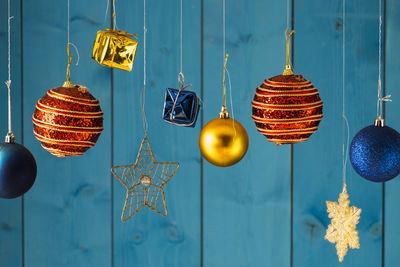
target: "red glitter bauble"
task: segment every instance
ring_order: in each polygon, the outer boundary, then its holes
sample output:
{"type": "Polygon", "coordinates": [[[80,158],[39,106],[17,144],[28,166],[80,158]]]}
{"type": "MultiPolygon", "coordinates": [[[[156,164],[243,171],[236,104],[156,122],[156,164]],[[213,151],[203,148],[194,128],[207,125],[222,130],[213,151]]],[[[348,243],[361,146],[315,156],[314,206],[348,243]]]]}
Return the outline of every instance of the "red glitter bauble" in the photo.
{"type": "Polygon", "coordinates": [[[42,147],[54,155],[60,157],[81,155],[85,153],[89,148],[94,146],[100,135],[103,129],[103,113],[100,107],[99,101],[90,94],[85,86],[77,85],[73,85],[70,87],[61,87],[50,89],[37,103],[32,119],[34,126],[34,135],[41,143],[42,147]]]}
{"type": "Polygon", "coordinates": [[[288,144],[295,143],[307,140],[318,128],[318,126],[323,116],[323,103],[317,90],[310,81],[304,79],[302,75],[279,75],[265,80],[264,83],[257,88],[252,104],[252,117],[259,132],[266,136],[268,140],[277,144],[288,144]]]}

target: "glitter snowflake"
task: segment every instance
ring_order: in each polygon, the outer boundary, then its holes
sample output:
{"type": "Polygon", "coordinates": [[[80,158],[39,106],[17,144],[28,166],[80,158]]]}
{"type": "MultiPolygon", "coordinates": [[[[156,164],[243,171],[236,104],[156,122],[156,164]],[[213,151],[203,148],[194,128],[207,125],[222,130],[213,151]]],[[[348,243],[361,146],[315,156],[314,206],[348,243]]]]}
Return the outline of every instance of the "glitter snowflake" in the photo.
{"type": "Polygon", "coordinates": [[[358,233],[356,230],[356,225],[358,224],[361,212],[361,209],[354,206],[350,207],[349,196],[346,189],[346,184],[344,184],[342,193],[340,194],[338,202],[326,201],[328,215],[331,219],[331,223],[328,227],[326,232],[325,239],[332,243],[336,243],[336,248],[338,257],[340,262],[342,262],[344,257],[347,253],[349,247],[355,249],[360,247],[358,233]]]}

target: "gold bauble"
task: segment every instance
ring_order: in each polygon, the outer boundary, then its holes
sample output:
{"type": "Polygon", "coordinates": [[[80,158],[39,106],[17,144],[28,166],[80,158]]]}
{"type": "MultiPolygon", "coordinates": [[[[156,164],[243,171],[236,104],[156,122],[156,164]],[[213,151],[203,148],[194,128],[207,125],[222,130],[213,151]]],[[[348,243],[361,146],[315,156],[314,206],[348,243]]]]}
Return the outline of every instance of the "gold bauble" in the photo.
{"type": "Polygon", "coordinates": [[[203,128],[200,134],[199,143],[200,150],[204,158],[210,163],[220,167],[227,167],[235,164],[241,160],[247,152],[248,146],[248,136],[244,127],[237,121],[229,117],[229,113],[227,112],[226,107],[223,107],[219,117],[208,122],[203,128]]]}

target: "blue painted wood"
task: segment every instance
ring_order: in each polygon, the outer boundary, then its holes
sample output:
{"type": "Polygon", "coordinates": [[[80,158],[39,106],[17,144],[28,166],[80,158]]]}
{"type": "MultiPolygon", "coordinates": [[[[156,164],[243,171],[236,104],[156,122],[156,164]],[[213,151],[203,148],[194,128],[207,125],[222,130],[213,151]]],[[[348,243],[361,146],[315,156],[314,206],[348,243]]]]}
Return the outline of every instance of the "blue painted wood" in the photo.
{"type": "MultiPolygon", "coordinates": [[[[22,198],[12,199],[13,200],[0,199],[0,265],[7,267],[17,267],[22,266],[22,234],[23,236],[21,211],[22,205],[22,198]]],[[[11,96],[12,104],[12,129],[16,137],[18,143],[23,143],[23,138],[21,128],[21,123],[22,119],[21,112],[21,62],[21,54],[20,50],[21,40],[20,24],[21,18],[19,1],[11,1],[11,14],[13,17],[11,27],[12,27],[11,38],[12,50],[11,48],[12,92],[11,96]]],[[[7,88],[4,83],[8,78],[8,53],[7,46],[8,42],[7,29],[8,10],[7,9],[7,1],[0,1],[0,16],[1,20],[0,25],[0,89],[0,97],[1,101],[0,108],[0,141],[4,142],[4,137],[8,131],[8,122],[7,112],[8,108],[7,101],[7,88]]]]}
{"type": "MultiPolygon", "coordinates": [[[[96,146],[92,148],[83,156],[60,159],[53,156],[43,149],[33,135],[31,118],[36,101],[44,95],[48,89],[61,86],[65,79],[66,64],[67,20],[67,1],[57,1],[51,2],[43,0],[39,1],[24,1],[23,11],[24,33],[24,78],[24,132],[26,143],[35,154],[38,166],[38,176],[36,186],[25,196],[25,266],[93,266],[111,266],[111,188],[109,171],[111,160],[111,104],[110,71],[100,67],[90,58],[93,43],[97,30],[103,25],[106,2],[71,0],[71,40],[79,49],[81,58],[78,66],[71,66],[72,82],[85,85],[100,102],[105,115],[104,124],[105,129],[99,139],[96,146]]],[[[78,58],[73,50],[73,63],[78,58]]]]}
{"type": "MultiPolygon", "coordinates": [[[[277,146],[268,142],[264,136],[258,133],[251,118],[251,102],[256,88],[268,77],[277,75],[283,71],[284,63],[284,38],[286,6],[284,2],[260,1],[250,3],[246,1],[226,1],[226,37],[227,51],[230,55],[228,63],[232,84],[233,111],[228,103],[229,112],[247,129],[250,141],[248,152],[241,162],[229,168],[215,167],[204,160],[204,266],[210,267],[229,266],[290,266],[290,146],[277,146]]],[[[222,71],[223,67],[222,16],[222,1],[204,0],[204,123],[217,117],[222,104],[222,71]]]]}
{"type": "MultiPolygon", "coordinates": [[[[336,200],[341,190],[341,74],[341,1],[295,1],[295,69],[318,87],[324,103],[324,118],[318,131],[307,142],[294,145],[293,164],[294,186],[293,252],[290,249],[290,146],[274,146],[257,132],[250,116],[250,101],[257,86],[267,77],[281,73],[284,61],[284,36],[286,3],[273,3],[269,1],[227,1],[227,51],[230,55],[228,66],[231,76],[235,118],[246,127],[250,140],[249,152],[241,162],[231,168],[217,168],[204,160],[202,169],[197,141],[201,126],[201,117],[196,128],[182,128],[162,122],[161,116],[165,87],[177,87],[176,77],[179,71],[179,1],[162,1],[148,0],[148,71],[146,109],[150,127],[149,138],[157,161],[180,161],[181,167],[165,188],[169,215],[165,218],[145,208],[125,224],[120,221],[125,194],[124,187],[108,172],[111,166],[134,163],[143,134],[139,102],[143,78],[143,11],[142,1],[117,1],[117,21],[120,29],[139,34],[139,47],[133,71],[110,70],[89,59],[96,31],[109,26],[110,14],[105,16],[106,2],[71,0],[71,39],[79,48],[81,57],[80,66],[72,66],[72,81],[89,87],[94,96],[100,100],[105,116],[105,129],[96,146],[79,158],[57,159],[42,149],[32,134],[31,116],[36,102],[49,88],[61,85],[65,78],[66,58],[66,1],[23,1],[23,78],[20,72],[19,1],[12,1],[14,18],[13,107],[14,132],[36,156],[39,171],[37,182],[25,198],[23,215],[21,199],[0,201],[0,266],[14,266],[32,266],[200,266],[202,248],[204,266],[290,266],[290,257],[293,253],[293,266],[339,266],[334,245],[322,239],[329,221],[324,200],[336,200]],[[201,218],[201,186],[203,190],[204,218],[201,218]],[[23,254],[22,236],[26,240],[23,254]],[[201,223],[205,231],[201,237],[201,223]],[[22,216],[25,226],[22,230],[22,216]]],[[[222,1],[202,0],[184,0],[184,70],[186,81],[194,84],[191,89],[200,95],[203,81],[204,123],[216,117],[221,106],[222,72],[222,1]],[[204,10],[204,35],[200,36],[202,3],[204,10]],[[202,81],[200,60],[204,60],[202,81]],[[203,56],[201,52],[202,39],[204,47],[203,56]]],[[[375,116],[378,34],[378,2],[370,0],[348,1],[346,61],[347,109],[351,138],[361,128],[372,123],[375,116]]],[[[349,251],[342,266],[382,266],[382,186],[364,181],[348,165],[348,181],[351,203],[363,209],[359,226],[361,249],[349,251]]],[[[392,93],[394,103],[387,105],[387,123],[399,131],[398,113],[397,72],[400,67],[397,61],[399,4],[392,0],[387,0],[387,93],[392,93]]],[[[400,236],[397,226],[400,216],[397,208],[399,183],[398,178],[386,184],[385,207],[385,266],[398,266],[400,261],[397,252],[400,236]]],[[[6,19],[1,19],[0,27],[0,76],[6,78],[6,19]]],[[[6,134],[6,91],[4,85],[3,102],[0,106],[0,122],[6,134]]],[[[6,18],[6,0],[0,3],[1,18],[6,18]]]]}
{"type": "MultiPolygon", "coordinates": [[[[341,118],[342,76],[341,44],[342,40],[342,32],[341,17],[342,3],[337,1],[317,1],[309,0],[295,5],[295,68],[297,73],[301,73],[317,87],[324,102],[324,116],[319,129],[307,142],[294,145],[294,204],[294,246],[293,250],[294,266],[339,266],[334,245],[324,240],[325,231],[330,221],[326,212],[325,200],[336,201],[342,189],[341,163],[342,159],[342,122],[341,118]]],[[[377,9],[377,1],[347,1],[346,50],[346,113],[350,126],[350,140],[362,128],[373,123],[375,116],[375,110],[377,75],[377,9]]],[[[355,173],[349,163],[347,170],[347,181],[351,204],[363,209],[358,227],[361,246],[360,250],[350,250],[341,266],[380,266],[382,238],[381,234],[382,222],[381,214],[382,196],[381,185],[365,181],[355,173]]]]}
{"type": "MultiPolygon", "coordinates": [[[[197,141],[200,129],[200,118],[196,128],[187,128],[175,126],[164,122],[161,117],[166,86],[178,88],[177,77],[179,70],[179,1],[161,1],[147,0],[147,71],[146,110],[149,127],[148,136],[156,161],[163,162],[179,162],[181,166],[175,175],[164,188],[168,210],[168,216],[164,218],[145,207],[124,224],[120,220],[126,191],[116,178],[114,182],[114,266],[152,266],[156,267],[171,266],[200,266],[200,162],[197,141]]],[[[113,104],[114,132],[114,166],[134,164],[144,132],[142,126],[139,100],[143,82],[143,1],[117,1],[117,17],[119,28],[139,35],[139,47],[132,72],[114,70],[114,100],[113,104]]],[[[200,20],[200,1],[185,0],[183,8],[184,20],[183,32],[184,36],[183,67],[186,83],[193,83],[193,87],[187,88],[200,94],[200,20]]]]}
{"type": "MultiPolygon", "coordinates": [[[[385,22],[386,30],[386,42],[385,46],[386,52],[386,86],[385,88],[386,94],[391,94],[393,102],[386,105],[385,113],[386,123],[389,126],[400,132],[400,122],[398,118],[399,111],[400,95],[399,84],[397,80],[400,69],[399,57],[399,53],[398,49],[400,44],[399,31],[398,26],[400,22],[400,3],[392,0],[386,0],[386,18],[385,22]]],[[[398,208],[398,204],[400,199],[399,193],[400,189],[400,178],[398,177],[391,181],[386,183],[385,184],[385,239],[385,266],[396,266],[400,265],[400,258],[398,252],[398,248],[400,244],[400,231],[398,226],[400,222],[400,212],[398,208]]]]}

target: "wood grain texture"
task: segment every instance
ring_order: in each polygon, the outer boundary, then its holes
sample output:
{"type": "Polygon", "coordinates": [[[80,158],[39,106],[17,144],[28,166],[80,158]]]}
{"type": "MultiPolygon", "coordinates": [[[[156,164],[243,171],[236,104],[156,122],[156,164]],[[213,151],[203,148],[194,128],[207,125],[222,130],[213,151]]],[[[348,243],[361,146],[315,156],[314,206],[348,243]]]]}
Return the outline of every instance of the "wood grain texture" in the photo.
{"type": "MultiPolygon", "coordinates": [[[[325,231],[330,221],[326,212],[325,200],[336,201],[342,189],[342,121],[341,117],[342,107],[342,46],[342,3],[337,1],[318,1],[311,0],[295,3],[295,68],[297,73],[303,74],[305,78],[310,79],[319,90],[324,104],[324,117],[317,132],[306,142],[294,146],[294,204],[294,246],[293,250],[294,266],[339,266],[334,245],[324,239],[325,231]]],[[[375,118],[375,109],[377,78],[377,8],[377,1],[347,1],[346,24],[346,113],[350,126],[350,141],[357,131],[366,126],[372,124],[375,118]]],[[[381,185],[368,182],[357,175],[353,170],[349,161],[347,172],[347,181],[351,204],[363,209],[358,227],[361,246],[360,250],[350,250],[341,266],[380,266],[381,262],[382,194],[381,185]]]]}
{"type": "MultiPolygon", "coordinates": [[[[22,207],[22,197],[14,199],[0,199],[0,265],[6,267],[22,267],[23,247],[22,207]]],[[[11,16],[14,16],[11,23],[12,30],[11,33],[11,77],[12,83],[11,87],[12,115],[12,129],[16,138],[16,143],[23,143],[22,128],[22,117],[21,113],[22,109],[21,102],[22,91],[21,84],[21,33],[20,28],[21,24],[20,1],[11,1],[11,16]]],[[[0,1],[0,16],[1,20],[0,35],[0,97],[1,101],[0,108],[0,123],[1,127],[0,136],[0,142],[4,142],[4,138],[8,130],[8,115],[7,88],[4,83],[8,78],[8,52],[7,47],[8,41],[7,20],[8,18],[7,1],[0,1]]],[[[28,150],[31,147],[27,146],[28,150]]]]}
{"type": "MultiPolygon", "coordinates": [[[[280,74],[284,67],[285,45],[284,41],[285,19],[285,2],[259,1],[226,1],[226,52],[230,54],[228,65],[232,85],[233,111],[229,103],[229,85],[228,88],[228,110],[247,130],[250,142],[247,154],[238,164],[228,168],[215,167],[204,159],[204,266],[210,267],[229,266],[241,267],[246,266],[290,266],[290,146],[277,146],[268,142],[264,136],[258,133],[251,117],[251,102],[256,88],[268,77],[280,74]]],[[[222,1],[204,0],[204,124],[217,117],[222,105],[222,74],[224,57],[223,52],[222,27],[222,1]]]]}
{"type": "MultiPolygon", "coordinates": [[[[111,119],[111,98],[109,70],[101,68],[91,58],[92,45],[97,31],[104,21],[104,12],[107,2],[71,0],[71,41],[79,48],[80,56],[79,66],[71,65],[71,79],[73,83],[85,85],[100,102],[105,115],[104,130],[96,145],[83,156],[64,158],[56,158],[43,149],[33,135],[31,118],[36,101],[44,95],[48,89],[60,86],[64,82],[67,62],[66,52],[67,34],[67,1],[24,1],[23,11],[24,17],[24,94],[24,133],[26,137],[26,144],[31,147],[36,157],[38,168],[38,175],[36,184],[25,198],[25,266],[100,266],[111,266],[111,191],[109,170],[111,159],[111,119]]],[[[71,49],[74,64],[77,59],[76,51],[71,49]]]]}
{"type": "MultiPolygon", "coordinates": [[[[178,88],[177,78],[179,71],[179,1],[163,1],[147,0],[147,64],[146,113],[149,126],[148,136],[156,161],[161,162],[179,162],[181,166],[164,188],[168,213],[166,218],[145,207],[124,224],[120,220],[126,192],[126,189],[114,178],[114,266],[140,266],[159,267],[200,266],[200,162],[197,141],[200,129],[200,118],[195,129],[176,126],[164,122],[161,118],[166,87],[178,88]]],[[[132,73],[118,70],[114,70],[114,166],[134,164],[144,132],[142,126],[142,118],[140,110],[140,95],[143,84],[143,1],[121,1],[116,8],[119,28],[139,35],[139,45],[132,73]]],[[[183,69],[186,83],[193,83],[189,89],[200,95],[200,1],[185,0],[183,8],[184,18],[183,35],[183,69]]]]}
{"type": "MultiPolygon", "coordinates": [[[[399,34],[400,32],[399,26],[400,20],[400,4],[398,1],[386,0],[386,18],[385,22],[386,30],[386,42],[385,46],[386,52],[386,77],[385,88],[386,94],[392,94],[391,98],[393,102],[390,102],[385,105],[385,114],[386,124],[400,132],[400,121],[398,116],[400,109],[400,93],[398,80],[398,74],[400,70],[399,54],[400,38],[399,34]]],[[[400,198],[400,179],[398,177],[386,183],[385,184],[385,236],[384,240],[385,266],[400,266],[400,259],[398,249],[400,242],[400,230],[398,226],[400,222],[400,212],[398,205],[400,198]]]]}

